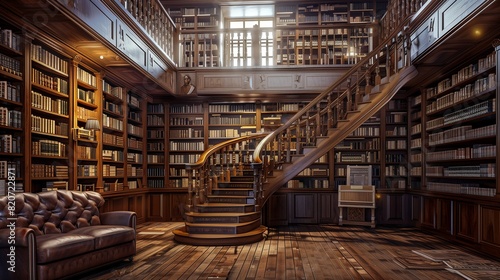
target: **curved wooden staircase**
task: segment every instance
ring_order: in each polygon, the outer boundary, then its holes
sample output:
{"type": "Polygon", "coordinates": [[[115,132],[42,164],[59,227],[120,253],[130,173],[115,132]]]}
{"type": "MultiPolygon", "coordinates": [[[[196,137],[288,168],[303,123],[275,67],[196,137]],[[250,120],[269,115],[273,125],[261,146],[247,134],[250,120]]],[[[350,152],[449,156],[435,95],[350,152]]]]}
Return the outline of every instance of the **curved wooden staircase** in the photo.
{"type": "Polygon", "coordinates": [[[347,71],[345,75],[306,106],[283,125],[269,134],[256,134],[230,140],[208,149],[196,163],[185,165],[189,175],[188,199],[185,209],[185,226],[174,231],[175,240],[183,243],[195,245],[236,245],[252,243],[262,239],[267,228],[261,225],[261,207],[273,193],[304,169],[330,150],[383,107],[403,85],[416,76],[417,71],[409,62],[409,56],[400,56],[400,52],[408,53],[409,39],[404,33],[399,32],[388,39],[359,63],[347,71]]]}

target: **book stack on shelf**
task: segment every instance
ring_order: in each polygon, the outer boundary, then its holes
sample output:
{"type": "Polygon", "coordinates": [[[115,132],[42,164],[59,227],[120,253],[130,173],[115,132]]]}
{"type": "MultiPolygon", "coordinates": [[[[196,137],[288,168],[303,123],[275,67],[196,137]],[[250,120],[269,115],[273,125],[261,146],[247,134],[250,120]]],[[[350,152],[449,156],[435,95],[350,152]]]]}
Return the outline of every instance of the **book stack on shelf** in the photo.
{"type": "Polygon", "coordinates": [[[496,93],[497,89],[496,64],[496,53],[493,52],[463,67],[456,72],[425,89],[425,103],[423,107],[426,115],[425,132],[429,151],[423,160],[425,164],[426,188],[431,191],[482,196],[496,196],[496,138],[497,130],[496,93]]]}

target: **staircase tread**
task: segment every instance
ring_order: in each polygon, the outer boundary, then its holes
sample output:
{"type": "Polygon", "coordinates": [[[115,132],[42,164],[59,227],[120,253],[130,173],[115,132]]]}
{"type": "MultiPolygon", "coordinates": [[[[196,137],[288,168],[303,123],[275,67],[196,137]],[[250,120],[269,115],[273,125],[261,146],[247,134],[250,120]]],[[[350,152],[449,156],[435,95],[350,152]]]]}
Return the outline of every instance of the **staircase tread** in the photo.
{"type": "Polygon", "coordinates": [[[253,215],[259,212],[254,212],[236,213],[226,212],[218,213],[220,212],[212,213],[204,213],[192,212],[188,212],[184,214],[195,217],[210,217],[214,216],[221,217],[234,217],[249,216],[253,215]]]}
{"type": "Polygon", "coordinates": [[[173,232],[175,235],[184,236],[188,236],[193,238],[202,239],[230,239],[235,237],[236,236],[242,237],[247,236],[251,236],[264,233],[267,229],[267,227],[261,225],[261,226],[251,231],[246,232],[242,233],[230,234],[191,234],[186,232],[184,227],[179,228],[174,230],[173,232]]]}
{"type": "Polygon", "coordinates": [[[195,206],[200,207],[223,207],[240,206],[238,207],[245,206],[255,206],[255,204],[248,204],[230,203],[210,203],[206,204],[199,204],[195,206]]]}
{"type": "Polygon", "coordinates": [[[260,219],[258,219],[251,221],[247,222],[231,223],[194,223],[186,222],[184,223],[188,226],[197,227],[226,227],[243,226],[250,225],[256,222],[260,221],[260,219]]]}

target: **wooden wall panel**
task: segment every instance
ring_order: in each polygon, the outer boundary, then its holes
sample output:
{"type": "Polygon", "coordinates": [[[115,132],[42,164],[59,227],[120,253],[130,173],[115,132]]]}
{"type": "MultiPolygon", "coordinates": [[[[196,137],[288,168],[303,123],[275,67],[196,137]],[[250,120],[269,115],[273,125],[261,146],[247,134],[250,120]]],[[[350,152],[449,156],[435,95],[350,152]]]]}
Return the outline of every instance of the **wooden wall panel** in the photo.
{"type": "Polygon", "coordinates": [[[167,206],[167,216],[169,221],[184,221],[184,207],[185,203],[187,200],[187,195],[183,193],[171,193],[169,194],[168,195],[168,200],[169,202],[167,206]]]}
{"type": "Polygon", "coordinates": [[[411,220],[414,222],[420,222],[421,218],[421,209],[422,197],[417,195],[412,195],[411,198],[411,220]]]}
{"type": "Polygon", "coordinates": [[[500,246],[500,208],[483,207],[481,210],[481,238],[480,242],[484,242],[498,246],[500,246]]]}
{"type": "Polygon", "coordinates": [[[165,194],[157,193],[150,193],[152,194],[148,194],[148,213],[147,220],[150,221],[168,221],[166,220],[165,209],[165,205],[164,205],[166,201],[165,197],[166,195],[165,194]]]}
{"type": "Polygon", "coordinates": [[[421,226],[432,228],[435,228],[436,224],[436,200],[435,198],[423,197],[422,214],[421,226]]]}
{"type": "Polygon", "coordinates": [[[453,234],[452,227],[453,216],[452,209],[453,203],[451,200],[443,199],[439,199],[438,202],[438,209],[436,217],[437,217],[436,221],[437,229],[448,234],[453,234]]]}
{"type": "Polygon", "coordinates": [[[465,202],[457,202],[456,209],[457,207],[457,217],[456,221],[457,227],[457,237],[470,241],[474,242],[478,242],[479,238],[479,206],[476,204],[465,202]]]}
{"type": "Polygon", "coordinates": [[[263,210],[265,214],[265,221],[266,226],[271,226],[269,227],[284,225],[288,225],[288,207],[289,207],[286,193],[274,193],[269,199],[266,203],[263,210]]]}
{"type": "Polygon", "coordinates": [[[318,193],[318,223],[338,223],[338,195],[331,193],[318,193]]]}
{"type": "Polygon", "coordinates": [[[288,199],[289,197],[289,223],[318,223],[317,206],[317,194],[313,193],[290,193],[288,199]]]}

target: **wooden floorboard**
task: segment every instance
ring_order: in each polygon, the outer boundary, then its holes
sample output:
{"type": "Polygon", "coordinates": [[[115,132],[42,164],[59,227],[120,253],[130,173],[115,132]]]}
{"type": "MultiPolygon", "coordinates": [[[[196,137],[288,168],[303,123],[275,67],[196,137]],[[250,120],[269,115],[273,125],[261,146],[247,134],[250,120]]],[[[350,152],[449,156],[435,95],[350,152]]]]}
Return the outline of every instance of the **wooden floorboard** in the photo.
{"type": "Polygon", "coordinates": [[[145,223],[138,226],[137,245],[137,253],[133,261],[124,261],[81,275],[80,279],[131,279],[135,280],[148,279],[180,279],[184,280],[207,279],[232,279],[236,280],[267,279],[333,279],[337,280],[362,279],[385,279],[410,280],[414,279],[445,280],[464,279],[462,276],[439,267],[433,269],[409,268],[399,264],[396,260],[420,258],[412,250],[458,249],[485,260],[494,261],[500,268],[500,260],[479,255],[456,244],[451,243],[413,228],[389,228],[379,227],[375,229],[361,226],[317,225],[294,225],[269,229],[266,238],[256,243],[238,246],[193,246],[181,244],[173,240],[172,230],[182,225],[182,223],[145,223]]]}

